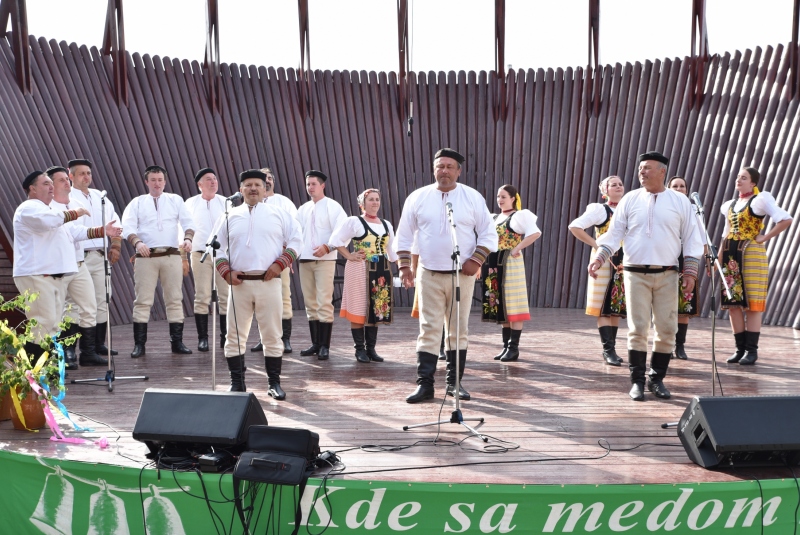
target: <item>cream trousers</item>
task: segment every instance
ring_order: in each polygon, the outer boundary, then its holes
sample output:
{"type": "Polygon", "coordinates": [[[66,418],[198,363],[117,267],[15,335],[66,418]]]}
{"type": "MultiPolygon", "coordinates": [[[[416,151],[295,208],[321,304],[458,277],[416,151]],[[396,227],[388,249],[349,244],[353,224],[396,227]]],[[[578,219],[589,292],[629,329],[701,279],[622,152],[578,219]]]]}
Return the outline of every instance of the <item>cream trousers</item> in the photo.
{"type": "Polygon", "coordinates": [[[247,341],[253,319],[255,315],[263,348],[264,356],[273,357],[282,357],[283,351],[281,316],[282,312],[280,307],[282,290],[280,279],[275,278],[269,281],[255,280],[246,280],[237,286],[231,286],[231,294],[228,302],[227,319],[227,335],[224,352],[226,357],[232,357],[245,354],[247,350],[247,341]]]}
{"type": "Polygon", "coordinates": [[[661,273],[642,274],[623,270],[624,278],[627,312],[628,338],[628,350],[647,351],[648,332],[652,321],[655,331],[653,345],[653,352],[670,353],[674,350],[674,344],[678,326],[678,293],[679,275],[677,271],[672,270],[661,273]]]}
{"type": "MultiPolygon", "coordinates": [[[[416,289],[419,293],[419,310],[420,332],[417,343],[417,352],[425,352],[433,354],[438,354],[441,342],[443,325],[449,335],[444,348],[456,350],[456,309],[454,299],[454,282],[451,274],[432,272],[420,266],[419,271],[419,285],[416,289]]],[[[457,349],[465,351],[468,347],[468,323],[476,277],[459,273],[460,297],[459,330],[459,338],[460,342],[457,349]]]]}
{"type": "Polygon", "coordinates": [[[182,323],[184,319],[182,304],[182,285],[183,281],[182,262],[180,255],[171,255],[154,258],[136,258],[134,266],[134,280],[135,298],[133,306],[133,322],[138,323],[145,323],[149,321],[151,308],[154,302],[154,296],[157,284],[160,280],[161,283],[168,321],[172,323],[182,323]]]}

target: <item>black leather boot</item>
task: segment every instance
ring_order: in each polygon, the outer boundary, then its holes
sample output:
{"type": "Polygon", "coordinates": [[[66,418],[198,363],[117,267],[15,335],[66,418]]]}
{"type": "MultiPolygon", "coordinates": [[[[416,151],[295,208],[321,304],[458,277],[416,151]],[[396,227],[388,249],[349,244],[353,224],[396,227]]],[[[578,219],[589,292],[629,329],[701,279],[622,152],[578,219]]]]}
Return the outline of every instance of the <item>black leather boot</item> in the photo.
{"type": "Polygon", "coordinates": [[[259,341],[259,343],[252,347],[250,349],[251,352],[263,352],[263,346],[262,342],[259,341]]]}
{"type": "Polygon", "coordinates": [[[434,398],[434,378],[438,357],[433,354],[425,352],[417,352],[417,387],[415,391],[405,399],[407,403],[416,403],[434,398]]]}
{"type": "Polygon", "coordinates": [[[615,340],[612,326],[602,326],[597,328],[600,335],[603,347],[603,357],[606,363],[613,366],[620,366],[623,361],[618,355],[615,350],[615,340]]]}
{"type": "Polygon", "coordinates": [[[727,359],[726,363],[737,363],[741,360],[745,353],[746,335],[747,337],[746,331],[738,333],[734,333],[734,337],[736,346],[736,351],[727,359]]]}
{"type": "Polygon", "coordinates": [[[290,342],[292,331],[292,318],[282,320],[282,337],[281,337],[284,346],[283,353],[286,354],[292,353],[292,348],[290,342]]]}
{"type": "MultiPolygon", "coordinates": [[[[108,322],[101,323],[97,323],[96,327],[95,350],[97,354],[104,356],[109,356],[109,350],[106,344],[108,322]]],[[[118,355],[118,351],[112,349],[110,353],[114,356],[118,355]]]]}
{"type": "MultiPolygon", "coordinates": [[[[455,350],[447,351],[447,366],[446,371],[447,395],[453,396],[453,392],[455,389],[455,350]]],[[[459,399],[464,400],[470,400],[471,398],[470,394],[466,391],[461,382],[464,372],[466,362],[467,350],[458,350],[459,362],[459,399]]]]}
{"type": "Polygon", "coordinates": [[[220,349],[224,349],[225,344],[227,335],[227,315],[221,313],[219,316],[220,341],[220,349]]]}
{"type": "Polygon", "coordinates": [[[445,361],[446,359],[445,344],[446,338],[446,334],[444,328],[443,329],[442,336],[438,358],[438,360],[445,361]]]}
{"type": "Polygon", "coordinates": [[[503,350],[502,348],[501,352],[493,357],[494,360],[501,360],[504,355],[506,354],[508,347],[509,340],[511,335],[511,327],[503,327],[502,330],[503,350]]]}
{"type": "Polygon", "coordinates": [[[689,359],[687,353],[686,355],[684,344],[685,346],[686,337],[688,329],[688,324],[682,323],[678,323],[678,330],[675,339],[675,346],[674,355],[676,359],[685,360],[689,359]]]}
{"type": "Polygon", "coordinates": [[[519,341],[521,336],[522,330],[516,330],[512,329],[511,331],[509,340],[507,346],[507,351],[500,359],[501,362],[505,362],[514,361],[518,360],[519,356],[519,341]]]}
{"type": "Polygon", "coordinates": [[[757,351],[760,334],[760,332],[744,331],[745,335],[745,352],[743,356],[739,361],[739,365],[753,365],[756,361],[758,357],[757,351]]]}
{"type": "Polygon", "coordinates": [[[135,346],[133,350],[130,354],[131,358],[138,358],[146,355],[145,346],[147,339],[147,323],[133,323],[134,340],[135,346]]]}
{"type": "Polygon", "coordinates": [[[193,352],[185,346],[182,339],[183,335],[183,323],[170,323],[169,328],[171,347],[172,354],[190,354],[193,352]]]}
{"type": "Polygon", "coordinates": [[[208,336],[208,314],[199,314],[195,313],[195,320],[198,339],[198,351],[203,352],[209,351],[208,336]]]}
{"type": "Polygon", "coordinates": [[[231,382],[228,392],[246,392],[245,376],[245,372],[243,368],[243,354],[226,358],[230,374],[231,382]]]}
{"type": "Polygon", "coordinates": [[[628,361],[632,386],[629,395],[633,401],[644,401],[644,389],[646,369],[646,365],[647,353],[644,351],[628,350],[628,361]]]}
{"type": "Polygon", "coordinates": [[[665,378],[669,364],[671,353],[652,352],[651,357],[651,367],[649,372],[648,389],[657,397],[663,399],[668,399],[672,396],[663,383],[663,379],[665,378]]]}
{"type": "Polygon", "coordinates": [[[378,327],[376,326],[364,326],[366,353],[370,360],[376,362],[383,362],[385,359],[377,354],[375,348],[377,343],[378,327]]]}
{"type": "MultiPolygon", "coordinates": [[[[78,358],[75,349],[78,344],[77,340],[68,345],[64,342],[63,345],[65,368],[68,370],[75,370],[79,369],[78,364],[78,358]]],[[[59,336],[63,340],[75,336],[78,332],[78,328],[76,324],[72,324],[59,336]]]]}
{"type": "Polygon", "coordinates": [[[369,363],[370,359],[366,352],[365,347],[365,336],[364,327],[357,329],[351,329],[352,336],[354,341],[355,355],[357,361],[363,363],[369,363]]]}
{"type": "Polygon", "coordinates": [[[280,378],[282,363],[282,357],[264,357],[265,367],[268,379],[269,385],[268,395],[277,400],[283,400],[287,397],[280,385],[280,378]]]}
{"type": "Polygon", "coordinates": [[[80,350],[79,363],[82,366],[104,366],[108,365],[108,360],[102,357],[95,352],[95,342],[96,330],[95,325],[91,327],[78,329],[81,335],[78,341],[80,350]]]}
{"type": "Polygon", "coordinates": [[[308,356],[317,355],[319,351],[320,347],[319,342],[319,327],[320,323],[319,320],[309,320],[309,328],[312,345],[304,350],[301,350],[300,355],[303,356],[308,356]]]}
{"type": "Polygon", "coordinates": [[[330,341],[331,339],[333,323],[326,323],[320,321],[318,325],[318,334],[319,336],[318,341],[320,346],[317,354],[318,356],[318,360],[328,360],[329,356],[330,341]]]}

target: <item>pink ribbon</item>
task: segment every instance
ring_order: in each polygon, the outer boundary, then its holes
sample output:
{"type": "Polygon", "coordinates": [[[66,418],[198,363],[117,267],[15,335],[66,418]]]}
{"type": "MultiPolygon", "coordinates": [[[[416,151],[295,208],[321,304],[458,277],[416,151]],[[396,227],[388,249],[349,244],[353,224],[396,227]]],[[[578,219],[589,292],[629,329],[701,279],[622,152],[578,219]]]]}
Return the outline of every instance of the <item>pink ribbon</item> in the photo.
{"type": "MultiPolygon", "coordinates": [[[[48,426],[55,435],[49,438],[53,441],[77,444],[97,444],[102,450],[108,446],[108,441],[106,437],[102,437],[98,440],[92,441],[80,438],[65,437],[61,431],[53,415],[45,398],[41,400],[45,418],[48,426]]],[[[38,396],[40,395],[44,396],[44,393],[30,371],[26,371],[26,376],[34,393],[38,396]]]]}

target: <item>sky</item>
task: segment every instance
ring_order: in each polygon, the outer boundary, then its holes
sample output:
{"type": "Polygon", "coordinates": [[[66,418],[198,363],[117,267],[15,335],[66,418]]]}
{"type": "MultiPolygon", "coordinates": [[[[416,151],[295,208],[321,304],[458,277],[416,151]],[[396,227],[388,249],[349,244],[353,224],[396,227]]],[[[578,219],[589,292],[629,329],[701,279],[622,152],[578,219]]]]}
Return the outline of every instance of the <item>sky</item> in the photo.
{"type": "MultiPolygon", "coordinates": [[[[398,71],[396,0],[309,0],[311,69],[336,70],[398,71]]],[[[490,0],[408,0],[410,8],[411,71],[494,70],[494,1],[490,0]]],[[[506,64],[518,69],[586,66],[588,59],[588,0],[506,0],[506,64]]],[[[601,0],[600,62],[609,64],[688,56],[691,51],[691,0],[601,0]]],[[[298,9],[296,0],[219,0],[220,60],[225,63],[298,68],[300,61],[298,9]]],[[[126,0],[124,6],[126,48],[130,52],[202,61],[205,50],[206,0],[126,0]]],[[[791,42],[793,0],[707,0],[709,47],[712,54],[791,42]]],[[[36,36],[99,47],[102,43],[107,0],[27,0],[29,33],[36,36]]]]}

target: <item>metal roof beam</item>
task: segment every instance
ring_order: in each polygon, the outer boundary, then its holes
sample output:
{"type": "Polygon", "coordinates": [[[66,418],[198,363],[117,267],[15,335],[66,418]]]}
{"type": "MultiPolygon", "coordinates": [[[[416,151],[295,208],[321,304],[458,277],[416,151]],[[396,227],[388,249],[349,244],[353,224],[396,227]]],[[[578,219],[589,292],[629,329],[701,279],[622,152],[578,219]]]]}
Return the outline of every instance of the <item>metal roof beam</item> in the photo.
{"type": "Polygon", "coordinates": [[[206,46],[203,67],[204,72],[207,83],[207,92],[209,101],[209,105],[213,113],[218,113],[220,109],[220,71],[219,48],[219,29],[218,6],[217,0],[206,0],[206,46]]]}
{"type": "Polygon", "coordinates": [[[26,0],[0,0],[0,35],[8,37],[7,29],[10,20],[11,28],[11,43],[15,61],[15,74],[17,82],[24,94],[30,93],[32,86],[31,61],[30,47],[28,41],[29,35],[28,30],[26,0]]]}
{"type": "Polygon", "coordinates": [[[108,0],[103,42],[101,53],[112,57],[113,65],[113,83],[117,105],[128,105],[128,99],[127,61],[126,54],[124,29],[123,0],[108,0]]]}

